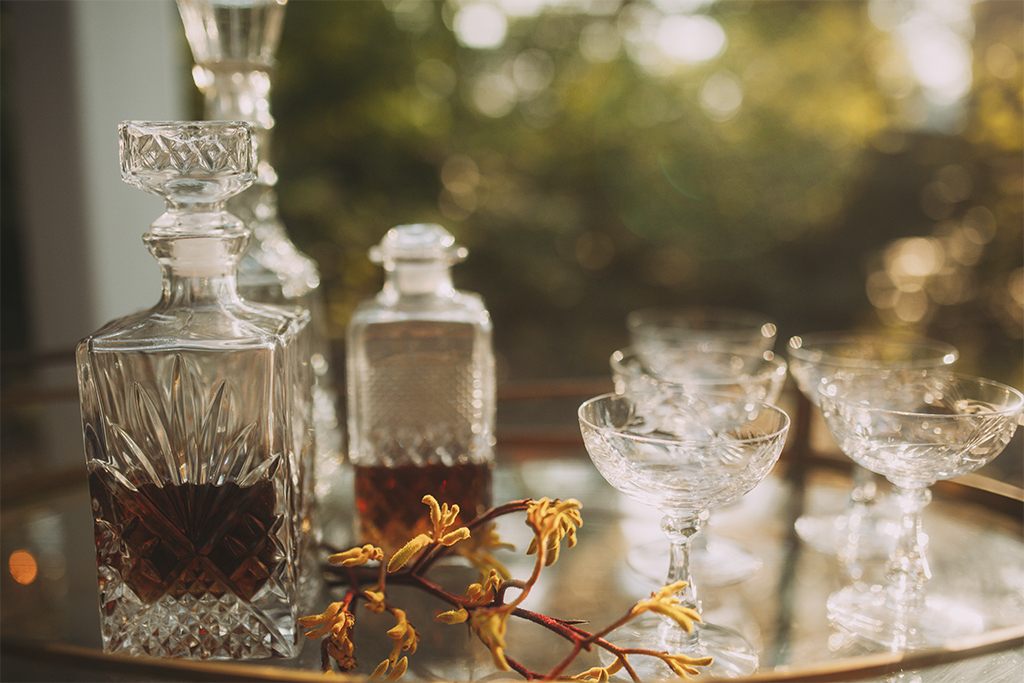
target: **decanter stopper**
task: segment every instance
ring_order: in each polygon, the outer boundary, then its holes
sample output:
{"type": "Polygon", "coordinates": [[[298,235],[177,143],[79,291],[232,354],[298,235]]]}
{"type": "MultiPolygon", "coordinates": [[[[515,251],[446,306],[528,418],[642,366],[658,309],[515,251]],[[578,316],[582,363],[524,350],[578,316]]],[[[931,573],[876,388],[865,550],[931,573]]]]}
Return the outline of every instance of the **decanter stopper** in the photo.
{"type": "Polygon", "coordinates": [[[224,211],[224,202],[253,183],[257,177],[252,125],[244,122],[142,122],[128,121],[119,125],[119,141],[122,179],[128,184],[161,197],[166,201],[166,212],[153,223],[153,229],[158,231],[185,232],[242,225],[240,221],[224,211]]]}
{"type": "Polygon", "coordinates": [[[261,129],[269,130],[275,125],[269,109],[270,74],[275,62],[275,54],[280,38],[287,0],[178,0],[178,7],[195,62],[192,73],[196,84],[206,97],[206,113],[209,118],[242,120],[254,122],[261,129]]]}
{"type": "Polygon", "coordinates": [[[464,260],[468,255],[468,249],[455,244],[454,236],[437,224],[412,224],[390,229],[379,245],[370,248],[369,255],[371,262],[382,265],[388,277],[384,290],[394,288],[404,294],[427,294],[436,292],[439,287],[451,287],[449,267],[464,260]]]}

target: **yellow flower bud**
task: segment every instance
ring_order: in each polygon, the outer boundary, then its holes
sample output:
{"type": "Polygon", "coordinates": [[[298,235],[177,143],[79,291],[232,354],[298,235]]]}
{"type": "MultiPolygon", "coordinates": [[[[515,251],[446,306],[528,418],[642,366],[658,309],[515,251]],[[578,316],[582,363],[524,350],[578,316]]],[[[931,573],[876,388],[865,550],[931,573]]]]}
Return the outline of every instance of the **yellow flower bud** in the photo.
{"type": "Polygon", "coordinates": [[[457,610],[453,610],[440,613],[435,616],[435,620],[441,623],[452,625],[456,624],[463,623],[469,618],[469,613],[464,608],[460,608],[457,610]]]}
{"type": "Polygon", "coordinates": [[[392,573],[400,569],[417,553],[430,543],[433,540],[425,534],[421,534],[410,541],[391,557],[388,563],[387,568],[388,573],[392,573]]]}

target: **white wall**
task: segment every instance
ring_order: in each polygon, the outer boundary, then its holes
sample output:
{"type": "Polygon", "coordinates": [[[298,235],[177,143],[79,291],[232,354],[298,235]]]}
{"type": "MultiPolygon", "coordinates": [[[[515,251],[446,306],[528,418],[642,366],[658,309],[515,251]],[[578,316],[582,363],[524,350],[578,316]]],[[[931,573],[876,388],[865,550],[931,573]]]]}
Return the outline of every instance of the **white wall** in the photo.
{"type": "Polygon", "coordinates": [[[120,180],[116,126],[123,120],[174,120],[182,118],[184,88],[191,63],[186,63],[181,52],[183,29],[176,7],[172,1],[92,0],[73,3],[72,22],[75,32],[80,139],[84,183],[85,217],[93,301],[93,327],[155,303],[160,292],[159,268],[140,239],[150,223],[163,212],[163,201],[126,184],[120,180]]]}
{"type": "Polygon", "coordinates": [[[180,37],[184,32],[173,1],[105,0],[42,2],[10,2],[11,68],[13,82],[19,213],[29,302],[32,347],[36,352],[67,348],[108,320],[154,304],[159,294],[159,270],[140,239],[152,220],[162,212],[162,202],[120,181],[117,144],[117,124],[126,119],[181,119],[189,64],[180,37]]]}
{"type": "MultiPolygon", "coordinates": [[[[16,203],[22,249],[32,352],[64,351],[109,320],[155,304],[160,292],[158,267],[140,240],[150,223],[162,212],[162,202],[120,181],[117,124],[124,119],[178,119],[183,116],[190,56],[183,48],[183,29],[173,0],[4,1],[8,64],[17,191],[16,203]]],[[[45,443],[39,468],[82,462],[82,435],[77,402],[47,404],[39,422],[45,443]]],[[[68,388],[76,385],[73,363],[48,368],[38,378],[44,388],[68,388]]]]}

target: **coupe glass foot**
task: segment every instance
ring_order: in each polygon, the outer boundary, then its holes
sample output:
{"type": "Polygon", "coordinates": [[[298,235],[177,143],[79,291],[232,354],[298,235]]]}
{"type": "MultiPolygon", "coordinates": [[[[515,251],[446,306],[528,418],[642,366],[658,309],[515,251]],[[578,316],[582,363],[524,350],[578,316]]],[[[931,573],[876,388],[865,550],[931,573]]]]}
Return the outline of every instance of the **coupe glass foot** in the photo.
{"type": "MultiPolygon", "coordinates": [[[[699,667],[699,674],[692,678],[696,680],[715,678],[735,678],[749,676],[757,671],[759,663],[758,655],[753,646],[744,636],[728,628],[711,624],[696,624],[697,645],[688,642],[683,646],[675,636],[676,628],[666,628],[665,621],[654,615],[645,615],[611,633],[607,640],[620,647],[648,649],[676,654],[680,652],[694,658],[713,657],[711,665],[699,667]]],[[[629,656],[629,662],[642,681],[675,680],[676,676],[666,664],[656,657],[637,655],[629,656]]],[[[601,660],[606,665],[615,660],[606,652],[601,652],[601,660]]],[[[618,677],[628,680],[629,675],[620,670],[618,677]]]]}
{"type": "Polygon", "coordinates": [[[891,599],[882,585],[868,586],[851,586],[831,595],[827,603],[828,616],[833,625],[849,634],[880,645],[891,651],[922,649],[940,646],[951,639],[981,633],[984,629],[984,617],[977,611],[959,601],[942,596],[927,596],[919,609],[902,608],[891,599]]]}

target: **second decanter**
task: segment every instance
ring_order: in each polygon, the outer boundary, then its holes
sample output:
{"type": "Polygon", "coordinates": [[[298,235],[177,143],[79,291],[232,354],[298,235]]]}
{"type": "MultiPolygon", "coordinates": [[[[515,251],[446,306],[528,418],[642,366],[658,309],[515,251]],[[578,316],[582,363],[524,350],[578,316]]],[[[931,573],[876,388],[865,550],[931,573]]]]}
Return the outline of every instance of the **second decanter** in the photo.
{"type": "Polygon", "coordinates": [[[421,497],[430,493],[441,503],[459,504],[463,523],[490,507],[494,438],[495,386],[490,317],[479,295],[454,289],[449,268],[466,257],[467,249],[457,246],[452,235],[439,226],[418,224],[395,227],[370,252],[370,260],[383,265],[387,279],[380,294],[360,305],[349,324],[347,350],[349,453],[355,469],[356,501],[361,542],[377,544],[390,554],[415,535],[428,530],[430,521],[421,497]]]}

